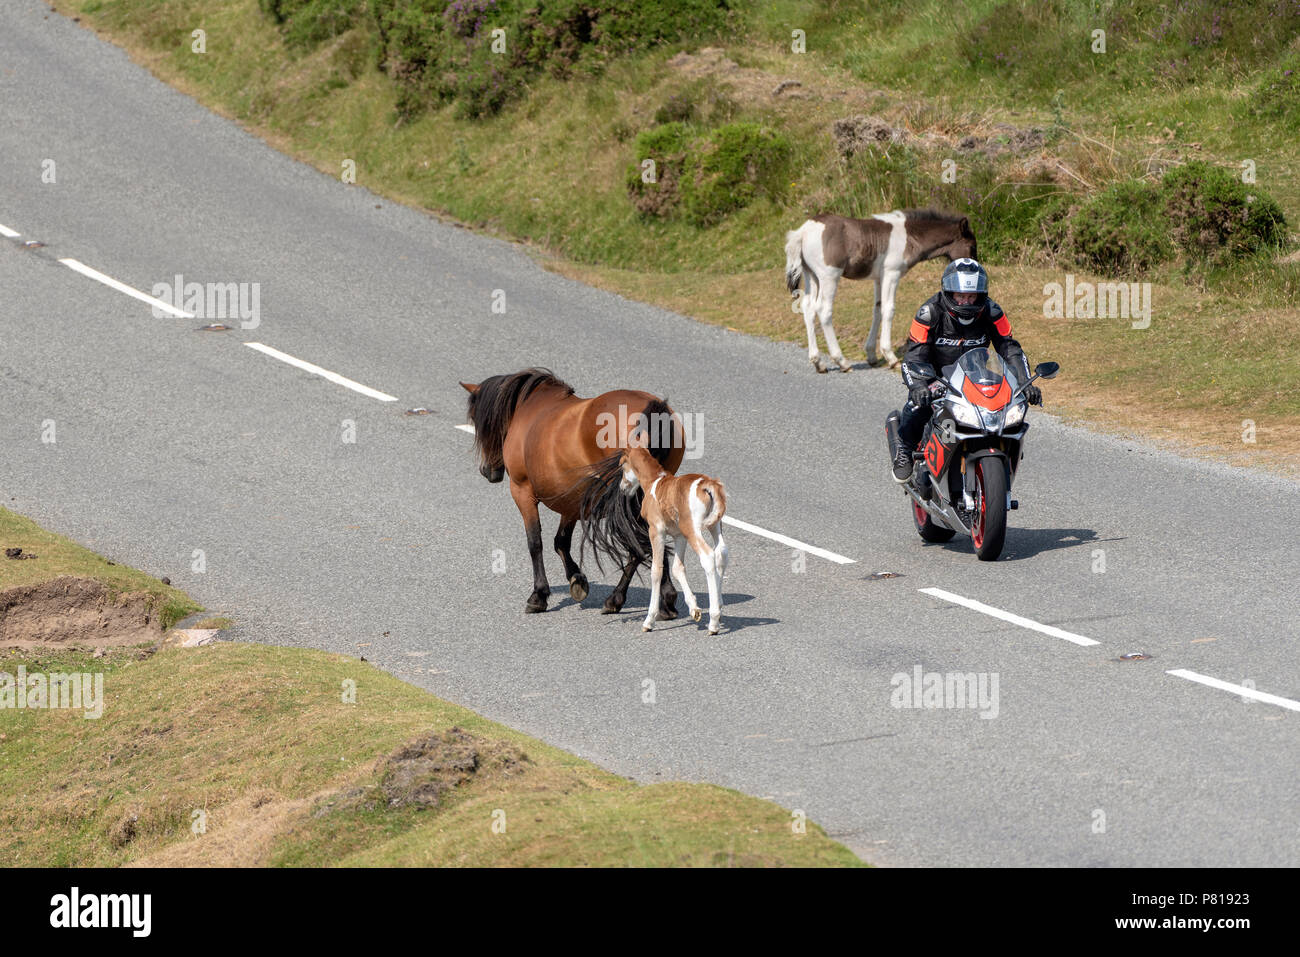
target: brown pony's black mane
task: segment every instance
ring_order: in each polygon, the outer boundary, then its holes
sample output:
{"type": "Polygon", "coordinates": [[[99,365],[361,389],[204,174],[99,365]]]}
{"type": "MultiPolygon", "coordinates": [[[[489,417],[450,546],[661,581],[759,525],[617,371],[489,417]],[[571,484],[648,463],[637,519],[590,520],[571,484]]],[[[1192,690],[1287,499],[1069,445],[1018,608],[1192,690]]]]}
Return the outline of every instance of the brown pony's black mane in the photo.
{"type": "Polygon", "coordinates": [[[565,390],[566,395],[573,394],[574,389],[547,369],[541,368],[529,368],[516,373],[494,376],[481,383],[477,391],[469,396],[468,416],[475,429],[475,449],[483,465],[495,469],[504,467],[502,450],[505,437],[516,408],[536,389],[543,386],[554,386],[565,390]]]}

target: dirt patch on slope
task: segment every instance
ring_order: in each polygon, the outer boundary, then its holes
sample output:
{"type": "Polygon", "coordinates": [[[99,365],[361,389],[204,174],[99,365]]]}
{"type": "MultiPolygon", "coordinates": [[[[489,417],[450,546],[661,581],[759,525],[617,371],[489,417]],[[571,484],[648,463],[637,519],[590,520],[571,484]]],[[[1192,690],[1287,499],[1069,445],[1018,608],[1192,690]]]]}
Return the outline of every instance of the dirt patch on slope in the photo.
{"type": "MultiPolygon", "coordinates": [[[[127,865],[134,867],[263,867],[272,859],[278,840],[296,831],[310,831],[313,820],[333,814],[410,807],[436,809],[449,792],[481,779],[522,774],[532,763],[526,754],[506,742],[485,738],[455,727],[412,740],[371,766],[378,782],[326,791],[302,798],[287,798],[265,788],[250,792],[211,813],[205,833],[198,837],[186,836],[127,865]]],[[[118,847],[131,840],[133,819],[129,814],[110,831],[110,839],[118,847]]]]}
{"type": "Polygon", "coordinates": [[[49,581],[0,590],[0,647],[30,648],[53,644],[107,646],[136,644],[147,641],[157,641],[162,635],[161,623],[154,609],[155,597],[143,592],[113,593],[101,582],[88,578],[62,576],[49,581]]]}

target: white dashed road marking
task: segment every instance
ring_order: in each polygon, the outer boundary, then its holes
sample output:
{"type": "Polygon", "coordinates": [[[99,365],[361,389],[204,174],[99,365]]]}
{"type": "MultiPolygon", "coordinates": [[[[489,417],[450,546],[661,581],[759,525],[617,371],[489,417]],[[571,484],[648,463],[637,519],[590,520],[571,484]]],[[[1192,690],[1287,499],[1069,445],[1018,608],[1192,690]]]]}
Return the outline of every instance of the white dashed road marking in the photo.
{"type": "Polygon", "coordinates": [[[1300,702],[1263,692],[1240,685],[1234,684],[1184,669],[1176,669],[1165,672],[1167,674],[1179,677],[1221,690],[1228,691],[1243,697],[1271,704],[1294,711],[1300,711],[1300,702]]]}
{"type": "Polygon", "coordinates": [[[380,401],[389,402],[397,401],[397,397],[371,388],[339,374],[287,354],[259,342],[246,342],[244,345],[293,366],[380,401]]]}
{"type": "Polygon", "coordinates": [[[180,318],[194,318],[194,315],[118,281],[74,259],[64,258],[58,261],[69,268],[116,290],[146,303],[172,316],[180,318]]]}
{"type": "Polygon", "coordinates": [[[919,592],[959,605],[1008,622],[1083,646],[1098,645],[1098,641],[1029,619],[938,588],[921,588],[919,592]]]}

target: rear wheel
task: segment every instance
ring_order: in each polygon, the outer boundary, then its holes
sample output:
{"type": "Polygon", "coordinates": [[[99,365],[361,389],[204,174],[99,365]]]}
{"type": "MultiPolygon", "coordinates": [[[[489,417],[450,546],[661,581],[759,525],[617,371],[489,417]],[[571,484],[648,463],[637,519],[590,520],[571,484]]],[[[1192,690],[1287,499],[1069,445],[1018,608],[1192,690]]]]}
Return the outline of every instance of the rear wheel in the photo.
{"type": "Polygon", "coordinates": [[[975,486],[976,510],[972,524],[972,539],[977,556],[981,561],[993,561],[999,557],[1004,545],[1006,531],[1008,480],[1006,467],[1002,460],[995,457],[987,457],[977,460],[975,467],[975,486]]]}
{"type": "Polygon", "coordinates": [[[913,500],[912,503],[914,523],[922,539],[927,542],[936,543],[948,542],[955,534],[954,530],[935,523],[931,518],[925,508],[913,500]]]}

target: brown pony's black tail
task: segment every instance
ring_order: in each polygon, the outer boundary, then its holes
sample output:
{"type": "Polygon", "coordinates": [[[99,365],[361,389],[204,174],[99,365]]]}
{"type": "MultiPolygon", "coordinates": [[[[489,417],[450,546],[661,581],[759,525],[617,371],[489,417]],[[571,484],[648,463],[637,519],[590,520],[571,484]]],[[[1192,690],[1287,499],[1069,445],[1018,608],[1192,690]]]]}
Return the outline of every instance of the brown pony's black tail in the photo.
{"type": "MultiPolygon", "coordinates": [[[[624,493],[620,486],[623,474],[621,464],[622,450],[618,450],[595,465],[586,481],[580,508],[582,534],[580,555],[583,562],[589,547],[598,566],[603,571],[602,556],[608,556],[621,567],[634,559],[644,562],[650,559],[651,550],[646,523],[640,512],[645,490],[638,489],[631,494],[624,493]]],[[[665,400],[656,399],[649,403],[643,413],[643,423],[672,423],[668,430],[651,427],[646,430],[647,448],[661,465],[666,462],[673,448],[683,442],[676,418],[665,400]]]]}

